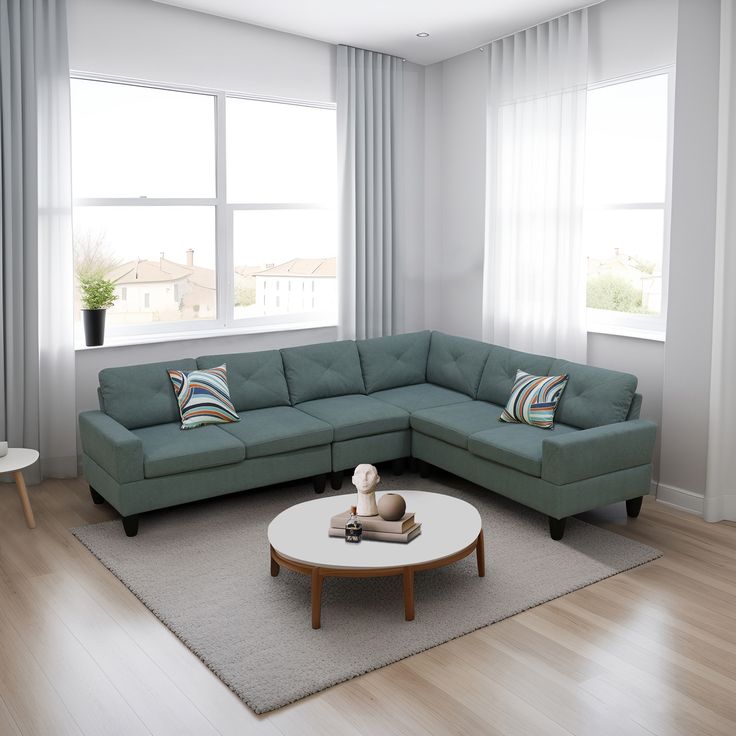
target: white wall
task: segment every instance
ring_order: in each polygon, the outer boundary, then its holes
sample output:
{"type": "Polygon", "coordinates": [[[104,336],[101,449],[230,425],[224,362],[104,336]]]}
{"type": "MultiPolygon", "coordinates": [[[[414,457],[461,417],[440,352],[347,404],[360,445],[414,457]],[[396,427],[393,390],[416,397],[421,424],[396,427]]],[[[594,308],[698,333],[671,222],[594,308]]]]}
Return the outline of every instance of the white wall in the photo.
{"type": "Polygon", "coordinates": [[[660,497],[701,511],[706,482],[713,303],[717,164],[720,10],[720,0],[680,0],[677,42],[677,73],[675,103],[671,243],[669,284],[668,327],[664,369],[660,497]]]}
{"type": "Polygon", "coordinates": [[[68,18],[70,66],[73,70],[177,84],[216,88],[262,96],[324,102],[335,102],[335,47],[329,44],[145,0],[69,0],[68,18]]]}
{"type": "MultiPolygon", "coordinates": [[[[426,242],[426,268],[428,289],[426,309],[428,327],[476,338],[481,338],[482,268],[484,241],[484,196],[486,97],[488,66],[487,53],[476,50],[427,68],[425,78],[427,172],[425,188],[428,235],[426,242]]],[[[592,81],[603,81],[675,63],[677,33],[677,0],[608,0],[589,9],[590,77],[592,81]]],[[[640,389],[644,396],[642,416],[661,424],[664,357],[663,343],[598,334],[590,334],[588,360],[593,365],[627,371],[638,376],[640,389]]],[[[655,455],[655,472],[659,470],[659,450],[655,455]]]]}

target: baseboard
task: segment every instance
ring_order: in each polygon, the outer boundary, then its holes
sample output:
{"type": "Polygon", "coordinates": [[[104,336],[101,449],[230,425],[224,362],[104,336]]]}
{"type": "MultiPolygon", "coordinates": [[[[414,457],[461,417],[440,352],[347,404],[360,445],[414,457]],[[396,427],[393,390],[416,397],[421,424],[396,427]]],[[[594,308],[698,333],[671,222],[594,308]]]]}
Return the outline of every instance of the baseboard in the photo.
{"type": "Polygon", "coordinates": [[[656,484],[656,497],[657,501],[667,504],[682,510],[702,516],[704,509],[704,498],[702,494],[668,485],[660,483],[656,484]]]}

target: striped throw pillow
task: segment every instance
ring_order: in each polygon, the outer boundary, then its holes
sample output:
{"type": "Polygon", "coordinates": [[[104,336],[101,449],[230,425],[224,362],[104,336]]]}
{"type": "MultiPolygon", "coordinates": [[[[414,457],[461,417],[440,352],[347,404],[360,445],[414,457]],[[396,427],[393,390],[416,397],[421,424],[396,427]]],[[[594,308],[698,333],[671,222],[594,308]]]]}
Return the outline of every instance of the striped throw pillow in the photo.
{"type": "Polygon", "coordinates": [[[181,429],[190,429],[208,424],[236,422],[241,421],[231,401],[228,385],[226,364],[217,367],[203,370],[184,371],[169,369],[168,373],[175,392],[182,421],[181,429]]]}
{"type": "Polygon", "coordinates": [[[558,402],[568,382],[568,375],[550,376],[536,376],[517,370],[515,381],[509,400],[498,421],[517,423],[524,423],[534,426],[547,429],[553,428],[554,416],[558,402]]]}

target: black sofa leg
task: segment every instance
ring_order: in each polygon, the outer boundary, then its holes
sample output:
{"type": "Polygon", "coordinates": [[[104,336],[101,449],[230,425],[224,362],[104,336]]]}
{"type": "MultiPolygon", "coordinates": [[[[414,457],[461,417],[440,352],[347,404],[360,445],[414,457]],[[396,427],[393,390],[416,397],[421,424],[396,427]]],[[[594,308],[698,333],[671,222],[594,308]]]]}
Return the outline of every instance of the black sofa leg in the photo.
{"type": "Polygon", "coordinates": [[[637,518],[640,512],[643,500],[643,496],[636,498],[627,500],[626,503],[627,515],[631,518],[637,518]]]}
{"type": "Polygon", "coordinates": [[[89,486],[90,493],[92,499],[95,504],[100,504],[104,503],[105,499],[91,486],[89,486]]]}
{"type": "Polygon", "coordinates": [[[428,478],[430,474],[430,465],[426,461],[420,460],[418,462],[418,468],[420,477],[424,478],[428,478]]]}
{"type": "Polygon", "coordinates": [[[331,488],[334,490],[339,490],[342,488],[343,480],[343,472],[341,471],[331,472],[330,480],[331,488]]]}
{"type": "Polygon", "coordinates": [[[397,458],[392,461],[392,470],[393,474],[399,476],[403,474],[405,470],[406,466],[406,458],[397,458]]]}
{"type": "Polygon", "coordinates": [[[550,535],[553,540],[558,541],[563,538],[566,522],[566,518],[558,519],[550,516],[548,518],[550,535]]]}
{"type": "Polygon", "coordinates": [[[123,526],[126,536],[130,537],[134,537],[137,535],[139,526],[139,515],[137,514],[128,516],[122,517],[122,522],[123,526]]]}
{"type": "Polygon", "coordinates": [[[313,486],[315,493],[320,494],[324,492],[326,483],[326,474],[321,474],[313,477],[313,486]]]}

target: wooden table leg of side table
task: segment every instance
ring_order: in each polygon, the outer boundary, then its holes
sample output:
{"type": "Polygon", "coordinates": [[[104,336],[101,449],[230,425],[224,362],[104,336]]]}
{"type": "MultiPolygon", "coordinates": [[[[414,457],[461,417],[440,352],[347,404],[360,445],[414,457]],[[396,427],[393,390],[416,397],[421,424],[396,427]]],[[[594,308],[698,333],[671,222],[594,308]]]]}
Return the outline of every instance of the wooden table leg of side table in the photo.
{"type": "Polygon", "coordinates": [[[28,496],[27,490],[22,472],[19,470],[13,473],[18,492],[22,506],[25,518],[28,528],[34,529],[36,525],[33,513],[28,496]]]}
{"type": "Polygon", "coordinates": [[[414,602],[414,572],[412,568],[406,567],[403,571],[403,585],[404,595],[405,617],[405,621],[413,621],[415,617],[414,602]]]}
{"type": "Polygon", "coordinates": [[[482,528],[476,542],[476,550],[478,573],[479,577],[485,577],[485,564],[484,541],[483,529],[482,528]]]}
{"type": "Polygon", "coordinates": [[[280,570],[280,566],[274,557],[274,552],[272,546],[270,549],[270,561],[271,569],[270,567],[271,576],[274,577],[278,576],[280,570]]]}
{"type": "Polygon", "coordinates": [[[321,598],[323,578],[318,567],[312,568],[311,585],[312,624],[312,629],[319,629],[321,626],[321,598]]]}

